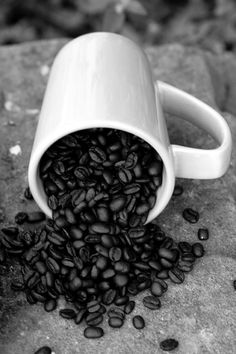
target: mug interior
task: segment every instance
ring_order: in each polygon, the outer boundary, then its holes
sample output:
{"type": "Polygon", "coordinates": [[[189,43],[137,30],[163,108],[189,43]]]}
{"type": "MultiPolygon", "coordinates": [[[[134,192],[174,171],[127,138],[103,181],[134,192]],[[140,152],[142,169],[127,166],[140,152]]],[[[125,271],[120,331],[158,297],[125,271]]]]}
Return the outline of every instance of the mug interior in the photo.
{"type": "Polygon", "coordinates": [[[37,157],[37,152],[35,152],[35,158],[31,162],[31,166],[29,166],[29,184],[33,197],[40,207],[49,218],[52,218],[52,210],[48,207],[47,198],[40,175],[40,163],[45,153],[51,146],[62,138],[70,134],[90,129],[99,128],[120,130],[138,137],[148,143],[158,154],[163,162],[162,181],[161,185],[157,188],[156,195],[156,201],[154,207],[149,212],[148,217],[145,223],[146,224],[152,221],[165,207],[169,201],[172,195],[174,187],[174,180],[173,161],[171,161],[170,156],[166,151],[162,144],[156,139],[137,128],[126,126],[121,127],[120,124],[113,124],[112,126],[104,125],[97,126],[97,121],[95,126],[85,127],[84,129],[74,130],[67,132],[60,136],[53,138],[42,146],[42,145],[37,157]]]}

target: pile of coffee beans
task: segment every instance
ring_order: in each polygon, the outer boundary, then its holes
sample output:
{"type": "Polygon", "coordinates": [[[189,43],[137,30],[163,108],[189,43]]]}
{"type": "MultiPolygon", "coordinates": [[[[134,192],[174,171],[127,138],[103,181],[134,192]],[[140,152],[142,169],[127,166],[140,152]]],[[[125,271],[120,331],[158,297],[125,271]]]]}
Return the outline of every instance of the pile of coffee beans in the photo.
{"type": "MultiPolygon", "coordinates": [[[[100,326],[107,315],[109,327],[118,328],[123,326],[127,315],[131,314],[135,307],[134,296],[148,289],[151,294],[143,296],[143,305],[153,311],[161,308],[161,296],[168,290],[168,281],[180,285],[185,279],[185,274],[192,270],[196,259],[204,255],[204,249],[201,243],[176,242],[155,223],[145,224],[149,211],[155,206],[157,190],[162,182],[162,161],[156,152],[145,142],[139,138],[120,131],[105,129],[94,129],[71,134],[56,142],[43,156],[40,166],[40,174],[52,214],[52,219],[47,221],[42,227],[33,231],[23,229],[19,226],[9,226],[2,229],[0,256],[0,262],[4,262],[6,256],[18,256],[21,264],[22,279],[12,283],[12,289],[25,292],[27,301],[31,304],[43,303],[45,311],[50,312],[57,308],[59,298],[63,296],[68,303],[67,307],[58,312],[63,319],[73,320],[76,324],[85,323],[84,337],[89,338],[101,338],[105,333],[100,326]]],[[[29,213],[21,212],[16,215],[15,221],[20,225],[26,222],[41,222],[45,216],[41,213],[29,213]]],[[[195,210],[188,208],[183,214],[186,220],[192,223],[199,221],[199,214],[195,210]]],[[[137,314],[132,320],[134,327],[139,330],[145,327],[145,320],[137,314]]],[[[32,196],[28,189],[25,195],[28,200],[32,196]]],[[[198,233],[205,239],[206,230],[198,233]]],[[[179,188],[175,196],[182,194],[183,190],[179,188]]]]}
{"type": "Polygon", "coordinates": [[[102,128],[82,131],[68,135],[58,141],[48,149],[42,159],[40,166],[40,174],[45,191],[48,197],[48,204],[53,212],[53,219],[57,228],[68,227],[79,224],[84,233],[109,233],[111,228],[115,227],[118,235],[120,228],[135,227],[145,224],[149,211],[155,206],[157,189],[161,185],[163,164],[157,152],[148,144],[138,137],[122,131],[102,128]]]}

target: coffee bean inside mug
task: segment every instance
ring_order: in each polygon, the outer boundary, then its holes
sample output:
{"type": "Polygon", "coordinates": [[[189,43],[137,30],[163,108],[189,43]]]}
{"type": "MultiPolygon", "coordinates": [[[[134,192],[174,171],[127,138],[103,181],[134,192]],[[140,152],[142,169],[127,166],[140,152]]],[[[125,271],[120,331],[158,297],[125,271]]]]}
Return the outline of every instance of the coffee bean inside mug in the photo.
{"type": "Polygon", "coordinates": [[[53,212],[53,219],[58,229],[82,224],[83,231],[89,233],[119,233],[121,227],[136,227],[145,224],[149,212],[156,203],[157,190],[162,182],[162,176],[163,164],[159,155],[149,144],[137,136],[119,130],[98,128],[76,132],[66,136],[54,143],[45,153],[40,164],[40,175],[48,200],[48,205],[53,212]]]}

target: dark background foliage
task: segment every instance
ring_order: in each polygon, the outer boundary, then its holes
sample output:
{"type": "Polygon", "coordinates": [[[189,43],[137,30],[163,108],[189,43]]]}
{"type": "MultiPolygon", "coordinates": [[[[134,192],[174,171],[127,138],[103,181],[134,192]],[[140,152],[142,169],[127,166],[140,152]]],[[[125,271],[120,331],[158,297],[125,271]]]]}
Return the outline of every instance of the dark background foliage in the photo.
{"type": "Polygon", "coordinates": [[[225,51],[236,52],[236,0],[22,0],[0,0],[0,44],[11,44],[40,39],[64,37],[72,38],[92,31],[109,31],[122,34],[140,43],[149,44],[159,44],[177,42],[187,45],[196,45],[205,49],[218,53],[225,51]]]}

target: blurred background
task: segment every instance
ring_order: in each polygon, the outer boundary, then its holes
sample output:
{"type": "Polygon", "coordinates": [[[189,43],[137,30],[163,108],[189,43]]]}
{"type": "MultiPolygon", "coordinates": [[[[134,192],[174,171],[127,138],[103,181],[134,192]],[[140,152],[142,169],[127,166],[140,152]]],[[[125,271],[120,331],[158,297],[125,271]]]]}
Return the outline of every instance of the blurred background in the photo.
{"type": "Polygon", "coordinates": [[[0,0],[0,45],[14,44],[28,41],[64,37],[72,38],[87,33],[95,31],[109,31],[119,33],[128,37],[141,44],[150,44],[154,45],[174,42],[178,42],[188,46],[197,46],[218,53],[228,51],[236,53],[236,0],[22,0],[0,0]]]}

